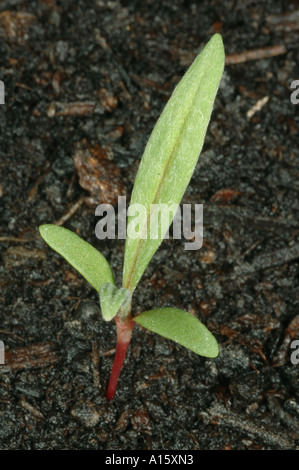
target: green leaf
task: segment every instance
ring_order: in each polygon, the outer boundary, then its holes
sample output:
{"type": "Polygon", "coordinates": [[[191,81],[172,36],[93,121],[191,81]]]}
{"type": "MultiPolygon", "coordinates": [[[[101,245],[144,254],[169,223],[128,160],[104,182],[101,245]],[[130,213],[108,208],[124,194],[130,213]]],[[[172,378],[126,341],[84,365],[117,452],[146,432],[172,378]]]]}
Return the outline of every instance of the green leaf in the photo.
{"type": "Polygon", "coordinates": [[[189,313],[176,308],[161,308],[144,312],[133,318],[134,321],[144,327],[162,336],[172,340],[180,344],[201,356],[212,358],[217,357],[219,353],[219,349],[218,344],[215,338],[206,327],[196,317],[189,313]]]}
{"type": "Polygon", "coordinates": [[[39,227],[40,233],[42,237],[49,246],[57,252],[69,262],[89,283],[93,287],[99,292],[103,283],[114,283],[113,274],[109,264],[103,255],[96,249],[73,232],[60,226],[50,224],[46,224],[39,227]]]}
{"type": "MultiPolygon", "coordinates": [[[[139,223],[139,236],[132,238],[127,233],[123,278],[123,286],[133,291],[142,276],[145,269],[162,241],[174,215],[170,215],[168,227],[155,239],[151,239],[150,234],[151,219],[153,215],[150,205],[159,204],[179,205],[193,172],[203,145],[214,102],[223,71],[224,65],[224,50],[221,35],[215,34],[195,60],[175,89],[156,124],[147,144],[140,164],[133,190],[130,205],[141,204],[145,207],[146,215],[139,223]]],[[[134,215],[129,212],[128,227],[134,222],[134,215]]]]}
{"type": "Polygon", "coordinates": [[[100,293],[100,303],[103,317],[106,321],[110,321],[119,312],[126,314],[131,304],[131,300],[132,294],[128,289],[122,288],[119,289],[114,285],[110,283],[105,283],[101,286],[100,293]]]}

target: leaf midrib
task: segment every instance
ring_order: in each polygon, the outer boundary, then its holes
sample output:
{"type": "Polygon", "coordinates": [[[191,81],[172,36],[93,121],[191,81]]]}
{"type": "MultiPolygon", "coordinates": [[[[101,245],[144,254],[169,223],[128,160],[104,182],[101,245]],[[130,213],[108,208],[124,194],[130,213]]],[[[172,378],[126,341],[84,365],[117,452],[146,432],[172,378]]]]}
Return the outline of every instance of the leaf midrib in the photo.
{"type": "MultiPolygon", "coordinates": [[[[200,83],[197,88],[188,111],[185,118],[184,123],[181,128],[171,151],[170,156],[167,162],[163,171],[163,174],[161,178],[154,197],[152,204],[156,204],[161,192],[164,180],[169,167],[173,160],[175,154],[175,150],[177,149],[187,121],[193,107],[194,102],[196,101],[197,95],[201,85],[202,78],[201,76],[200,83]]],[[[134,257],[129,274],[127,284],[123,286],[130,290],[131,290],[131,284],[133,275],[137,262],[138,257],[146,240],[139,238],[134,257]]],[[[150,220],[151,214],[151,210],[147,217],[145,227],[147,228],[150,220]]],[[[143,233],[145,231],[144,227],[143,233]]]]}

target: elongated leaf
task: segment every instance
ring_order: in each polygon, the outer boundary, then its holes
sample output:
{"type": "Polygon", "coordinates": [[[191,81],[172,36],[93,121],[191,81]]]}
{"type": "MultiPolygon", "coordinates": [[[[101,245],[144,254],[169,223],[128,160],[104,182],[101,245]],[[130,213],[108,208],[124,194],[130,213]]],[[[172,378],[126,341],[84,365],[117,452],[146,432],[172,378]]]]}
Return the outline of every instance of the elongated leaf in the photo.
{"type": "MultiPolygon", "coordinates": [[[[167,228],[156,239],[150,238],[150,231],[153,205],[161,204],[178,205],[192,176],[196,164],[203,145],[215,98],[224,68],[224,49],[220,34],[215,34],[195,60],[175,89],[155,126],[144,151],[134,185],[130,205],[141,204],[145,207],[146,217],[139,224],[138,237],[130,237],[128,232],[126,241],[123,280],[123,286],[133,291],[153,255],[159,246],[173,218],[171,214],[167,228]]],[[[134,215],[129,213],[128,222],[128,229],[134,221],[134,215]]]]}
{"type": "Polygon", "coordinates": [[[203,324],[195,317],[189,313],[176,308],[161,308],[144,312],[133,318],[135,322],[148,329],[162,336],[172,340],[180,344],[201,356],[213,358],[219,354],[219,349],[218,344],[215,338],[203,324]]]}
{"type": "Polygon", "coordinates": [[[126,313],[130,307],[132,293],[128,289],[122,288],[118,289],[114,284],[109,283],[105,283],[101,285],[100,294],[100,301],[101,309],[103,317],[106,321],[109,321],[116,316],[116,315],[120,310],[126,313]]]}
{"type": "Polygon", "coordinates": [[[42,237],[48,245],[62,256],[99,292],[102,284],[107,282],[114,283],[113,274],[109,264],[103,255],[98,250],[71,231],[59,226],[50,224],[46,224],[39,227],[40,233],[42,237]]]}

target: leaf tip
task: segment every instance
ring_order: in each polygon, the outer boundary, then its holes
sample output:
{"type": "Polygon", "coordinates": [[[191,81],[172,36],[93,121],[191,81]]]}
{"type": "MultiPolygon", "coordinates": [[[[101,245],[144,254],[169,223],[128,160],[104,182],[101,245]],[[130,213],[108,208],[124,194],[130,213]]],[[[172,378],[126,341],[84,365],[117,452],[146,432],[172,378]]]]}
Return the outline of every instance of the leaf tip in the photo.
{"type": "Polygon", "coordinates": [[[40,234],[45,241],[47,233],[48,229],[53,225],[50,224],[43,224],[38,227],[40,234]]]}
{"type": "Polygon", "coordinates": [[[213,335],[211,333],[209,349],[209,356],[206,356],[210,358],[215,358],[219,356],[220,348],[219,350],[219,345],[217,341],[213,335]]]}

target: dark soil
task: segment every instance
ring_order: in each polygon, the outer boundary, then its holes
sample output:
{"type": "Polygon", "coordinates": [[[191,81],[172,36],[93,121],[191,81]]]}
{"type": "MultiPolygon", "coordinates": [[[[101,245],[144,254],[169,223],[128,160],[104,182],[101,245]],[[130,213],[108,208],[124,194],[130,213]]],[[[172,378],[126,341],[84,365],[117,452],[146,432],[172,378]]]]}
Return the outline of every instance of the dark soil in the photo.
{"type": "Polygon", "coordinates": [[[292,80],[299,79],[298,60],[299,1],[159,1],[43,0],[37,1],[1,0],[0,5],[0,78],[6,85],[6,104],[0,106],[0,220],[0,340],[4,342],[6,363],[0,367],[0,444],[2,449],[149,449],[214,449],[299,449],[299,366],[291,362],[291,341],[299,338],[298,285],[299,251],[299,192],[298,107],[290,101],[292,80]],[[204,359],[169,341],[136,326],[115,399],[107,405],[105,391],[112,364],[115,344],[115,326],[102,320],[96,292],[64,260],[46,246],[38,233],[39,224],[61,222],[98,248],[111,263],[120,286],[124,245],[123,240],[98,240],[95,236],[95,206],[120,194],[130,194],[141,154],[154,124],[173,89],[192,60],[215,32],[221,32],[228,58],[202,154],[183,202],[204,203],[204,245],[200,251],[184,251],[184,240],[166,240],[150,263],[134,295],[134,313],[161,306],[174,306],[194,313],[216,334],[221,350],[218,359],[204,359]],[[257,102],[261,105],[250,117],[246,114],[257,102]]]}

